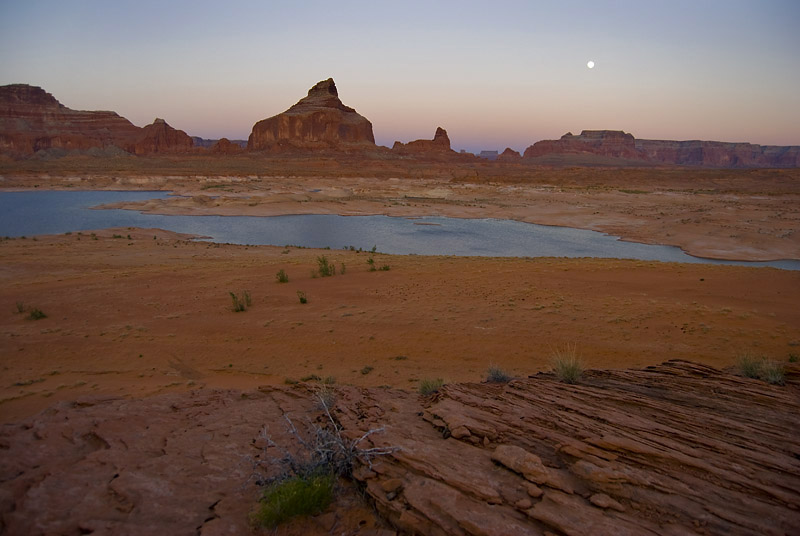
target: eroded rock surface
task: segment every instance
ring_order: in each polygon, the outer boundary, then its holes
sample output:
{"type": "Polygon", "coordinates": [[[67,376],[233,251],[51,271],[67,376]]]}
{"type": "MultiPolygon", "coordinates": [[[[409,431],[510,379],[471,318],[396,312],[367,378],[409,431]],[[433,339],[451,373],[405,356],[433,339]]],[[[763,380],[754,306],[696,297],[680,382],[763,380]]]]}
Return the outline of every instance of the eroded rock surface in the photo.
{"type": "MultiPolygon", "coordinates": [[[[800,524],[800,365],[788,365],[786,386],[775,386],[679,360],[642,370],[589,371],[578,385],[561,384],[549,373],[501,384],[452,384],[430,397],[393,389],[337,387],[333,415],[351,440],[373,431],[359,447],[398,447],[395,453],[356,465],[355,477],[394,530],[371,520],[346,517],[354,505],[342,503],[290,534],[334,533],[499,535],[552,534],[792,534],[800,524]]],[[[0,431],[0,531],[10,534],[238,534],[250,532],[247,516],[257,498],[253,461],[265,458],[263,428],[281,448],[291,448],[292,438],[284,423],[284,414],[298,422],[326,422],[309,387],[301,386],[248,392],[204,390],[139,399],[96,398],[58,404],[28,421],[5,425],[0,431]]]]}
{"type": "Polygon", "coordinates": [[[248,150],[265,151],[279,151],[297,149],[362,149],[375,147],[372,126],[369,120],[357,113],[355,109],[344,105],[338,96],[338,91],[333,79],[329,78],[316,84],[308,91],[308,95],[283,113],[257,122],[253,127],[248,143],[248,150]]]}
{"type": "Polygon", "coordinates": [[[450,141],[446,130],[437,126],[433,139],[429,140],[422,139],[404,143],[396,141],[392,147],[392,151],[401,155],[419,156],[424,157],[449,156],[455,156],[457,153],[451,149],[450,141]]]}

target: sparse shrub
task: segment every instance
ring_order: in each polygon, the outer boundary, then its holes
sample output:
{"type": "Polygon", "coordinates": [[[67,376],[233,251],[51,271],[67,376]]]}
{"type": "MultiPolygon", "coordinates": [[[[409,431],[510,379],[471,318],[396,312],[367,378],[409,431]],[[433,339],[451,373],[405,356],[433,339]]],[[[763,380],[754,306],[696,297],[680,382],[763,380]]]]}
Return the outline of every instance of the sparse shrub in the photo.
{"type": "Polygon", "coordinates": [[[736,366],[742,376],[749,378],[757,379],[760,378],[764,361],[765,361],[763,357],[757,357],[747,353],[738,356],[737,359],[736,366]]]}
{"type": "Polygon", "coordinates": [[[46,318],[47,316],[45,313],[38,308],[32,308],[29,313],[29,318],[33,320],[37,320],[46,318]]]}
{"type": "Polygon", "coordinates": [[[301,304],[306,304],[308,300],[305,292],[298,290],[297,295],[301,304]]]}
{"type": "Polygon", "coordinates": [[[494,383],[508,383],[512,378],[503,370],[499,367],[495,365],[490,365],[487,371],[487,382],[494,383]]]}
{"type": "Polygon", "coordinates": [[[792,363],[798,362],[798,358],[799,359],[797,354],[791,353],[789,356],[788,360],[791,364],[792,363]]]}
{"type": "Polygon", "coordinates": [[[25,307],[23,302],[19,302],[19,300],[16,304],[17,313],[22,313],[25,311],[25,307]]]}
{"type": "Polygon", "coordinates": [[[364,366],[360,371],[362,375],[366,375],[370,373],[373,369],[374,371],[374,367],[367,365],[369,366],[364,366]]]}
{"type": "Polygon", "coordinates": [[[331,386],[331,384],[323,382],[319,387],[316,393],[319,402],[316,408],[324,410],[332,408],[336,402],[336,392],[331,386]]]}
{"type": "Polygon", "coordinates": [[[246,311],[252,302],[251,297],[248,291],[243,291],[241,295],[238,295],[233,292],[229,292],[233,303],[232,307],[234,312],[241,312],[246,311]]]}
{"type": "Polygon", "coordinates": [[[305,476],[296,476],[271,483],[264,491],[259,507],[253,514],[251,519],[256,525],[274,528],[284,522],[296,517],[314,515],[322,512],[333,502],[335,478],[332,473],[322,473],[317,475],[305,476]]]}
{"type": "Polygon", "coordinates": [[[329,262],[325,256],[317,257],[318,267],[318,273],[320,277],[324,277],[335,276],[336,272],[335,264],[329,262]]]}
{"type": "Polygon", "coordinates": [[[425,396],[438,392],[440,388],[444,385],[443,379],[440,378],[436,379],[424,379],[420,382],[419,389],[419,393],[425,396]]]}
{"type": "Polygon", "coordinates": [[[321,379],[318,375],[314,374],[309,374],[311,375],[307,375],[300,378],[300,381],[306,382],[313,381],[320,381],[321,379]]]}
{"type": "Polygon", "coordinates": [[[340,274],[343,275],[346,273],[346,265],[343,263],[341,263],[340,268],[340,274]]]}
{"type": "Polygon", "coordinates": [[[288,377],[284,379],[284,384],[289,385],[294,385],[298,383],[300,383],[296,380],[288,377]]]}
{"type": "Polygon", "coordinates": [[[388,271],[390,270],[390,266],[387,264],[383,265],[380,268],[381,271],[388,271]]]}
{"type": "Polygon", "coordinates": [[[768,383],[776,385],[784,385],[785,381],[785,376],[784,365],[781,363],[773,361],[763,361],[760,378],[768,383]]]}
{"type": "Polygon", "coordinates": [[[289,278],[285,271],[281,269],[277,272],[276,277],[276,279],[278,283],[285,283],[289,282],[289,278]]]}
{"type": "Polygon", "coordinates": [[[569,384],[576,384],[580,379],[584,370],[583,363],[577,353],[575,345],[568,345],[563,349],[555,349],[551,358],[551,364],[555,374],[559,381],[569,384]]]}

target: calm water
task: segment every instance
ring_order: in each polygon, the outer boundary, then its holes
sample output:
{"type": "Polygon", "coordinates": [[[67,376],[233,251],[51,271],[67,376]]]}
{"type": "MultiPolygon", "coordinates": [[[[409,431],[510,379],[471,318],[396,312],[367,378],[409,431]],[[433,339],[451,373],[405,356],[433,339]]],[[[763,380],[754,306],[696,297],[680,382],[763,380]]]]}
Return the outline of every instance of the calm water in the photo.
{"type": "Polygon", "coordinates": [[[678,248],[623,242],[615,237],[592,231],[528,224],[508,220],[429,217],[416,219],[376,216],[301,215],[268,217],[228,216],[180,216],[150,215],[128,210],[91,210],[90,207],[106,203],[168,197],[166,192],[70,191],[28,191],[24,192],[0,192],[0,236],[17,237],[101,229],[112,227],[134,227],[157,228],[209,237],[210,241],[240,244],[293,245],[337,249],[352,246],[366,250],[376,246],[380,252],[400,254],[476,256],[567,257],[601,257],[680,262],[705,262],[754,266],[771,266],[800,271],[800,261],[780,261],[764,263],[726,262],[703,259],[687,255],[678,248]]]}

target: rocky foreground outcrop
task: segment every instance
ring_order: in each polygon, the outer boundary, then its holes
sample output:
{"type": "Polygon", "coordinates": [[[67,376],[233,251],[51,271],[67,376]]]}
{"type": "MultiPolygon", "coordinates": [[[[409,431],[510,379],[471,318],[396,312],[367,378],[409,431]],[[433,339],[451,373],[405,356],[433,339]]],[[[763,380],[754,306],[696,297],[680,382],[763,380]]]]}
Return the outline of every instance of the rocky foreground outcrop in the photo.
{"type": "Polygon", "coordinates": [[[319,82],[310,89],[307,96],[281,114],[259,121],[254,125],[248,141],[248,149],[256,151],[278,151],[333,149],[343,150],[374,149],[375,143],[371,122],[359,114],[354,109],[343,104],[338,96],[338,92],[333,78],[319,82]]]}
{"type": "Polygon", "coordinates": [[[763,146],[755,144],[692,140],[688,141],[654,140],[635,139],[633,135],[620,131],[607,130],[591,131],[584,130],[578,137],[569,132],[557,140],[543,140],[535,143],[525,150],[522,158],[531,159],[552,155],[594,155],[602,157],[623,159],[651,164],[678,165],[728,168],[767,167],[783,168],[800,166],[800,146],[763,146]]]}
{"type": "Polygon", "coordinates": [[[192,149],[192,139],[184,132],[173,128],[161,119],[156,119],[153,124],[140,128],[112,111],[77,111],[64,106],[49,93],[38,87],[21,84],[0,86],[0,152],[13,155],[24,156],[47,150],[77,151],[81,152],[103,150],[112,155],[115,149],[139,155],[169,152],[185,152],[192,149]]]}
{"type": "MultiPolygon", "coordinates": [[[[400,450],[356,467],[354,476],[394,530],[376,528],[374,534],[457,534],[461,535],[622,534],[792,534],[800,524],[800,366],[789,365],[786,386],[775,386],[687,362],[675,361],[643,370],[589,371],[578,385],[561,384],[549,373],[503,384],[462,384],[446,386],[432,398],[392,389],[339,387],[333,414],[349,438],[374,432],[358,446],[393,447],[400,450]]],[[[112,533],[117,534],[220,534],[248,532],[247,513],[255,500],[254,460],[277,460],[297,445],[286,428],[285,414],[300,426],[308,418],[326,422],[308,387],[266,388],[256,392],[199,391],[140,399],[85,399],[57,405],[26,422],[4,425],[0,431],[0,531],[10,534],[112,533]],[[263,430],[276,445],[270,448],[263,430]]],[[[345,532],[346,504],[312,521],[303,533],[345,532]]]]}

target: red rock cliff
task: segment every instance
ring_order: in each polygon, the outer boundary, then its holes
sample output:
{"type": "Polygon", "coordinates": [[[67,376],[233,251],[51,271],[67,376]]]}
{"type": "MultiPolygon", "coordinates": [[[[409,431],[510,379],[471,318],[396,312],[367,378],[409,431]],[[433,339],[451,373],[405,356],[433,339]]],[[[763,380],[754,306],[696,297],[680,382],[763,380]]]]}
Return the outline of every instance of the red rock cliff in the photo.
{"type": "Polygon", "coordinates": [[[654,140],[637,140],[630,134],[619,131],[600,130],[602,131],[584,131],[578,136],[567,133],[558,140],[544,140],[537,142],[525,150],[523,158],[530,159],[553,154],[571,155],[576,154],[591,154],[606,157],[638,160],[644,163],[714,167],[800,167],[800,146],[764,146],[747,143],[732,143],[696,140],[688,141],[654,140]]]}
{"type": "Polygon", "coordinates": [[[373,148],[375,144],[371,122],[359,114],[354,109],[344,105],[338,97],[338,91],[333,79],[329,78],[316,84],[308,91],[308,95],[283,113],[257,122],[253,127],[248,143],[248,150],[264,151],[331,149],[373,148]]]}
{"type": "Polygon", "coordinates": [[[446,155],[457,154],[451,150],[450,141],[446,130],[440,127],[437,127],[433,140],[426,140],[422,139],[409,142],[405,144],[398,141],[393,144],[392,151],[402,155],[425,156],[446,155]]]}

